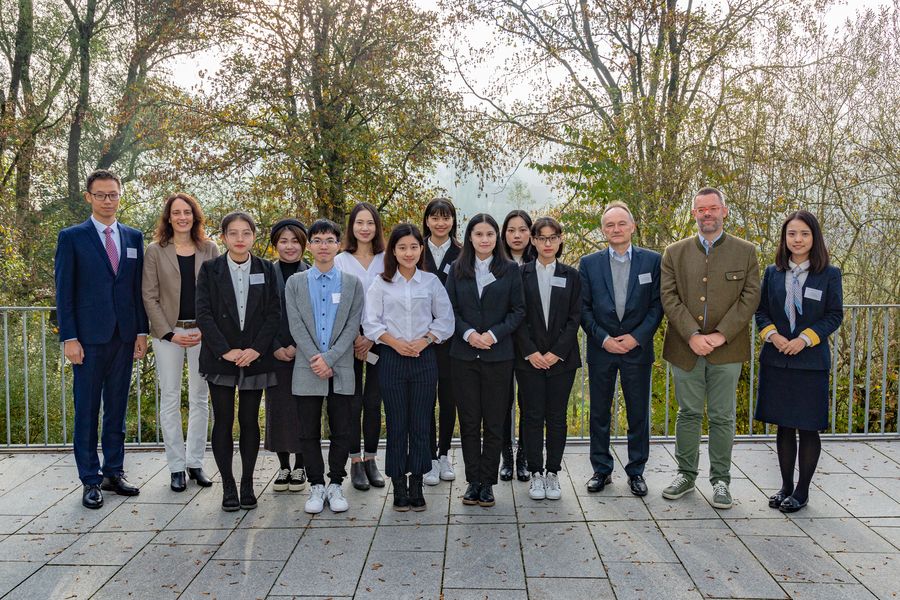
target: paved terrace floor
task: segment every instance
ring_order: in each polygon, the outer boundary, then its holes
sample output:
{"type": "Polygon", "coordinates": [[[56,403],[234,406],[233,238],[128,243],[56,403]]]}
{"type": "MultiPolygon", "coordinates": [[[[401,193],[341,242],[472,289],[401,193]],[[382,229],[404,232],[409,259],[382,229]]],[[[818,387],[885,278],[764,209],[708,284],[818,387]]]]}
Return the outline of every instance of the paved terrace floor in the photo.
{"type": "MultiPolygon", "coordinates": [[[[83,510],[71,454],[0,454],[0,594],[7,598],[49,599],[102,598],[237,598],[316,597],[473,599],[788,598],[834,599],[897,598],[900,587],[900,440],[883,442],[826,442],[808,508],[789,517],[767,508],[767,496],[780,486],[776,456],[769,443],[740,443],[735,448],[732,490],[736,506],[724,512],[711,508],[709,483],[701,478],[697,492],[673,503],[662,499],[659,493],[674,473],[673,446],[654,443],[646,476],[651,492],[644,500],[631,496],[620,468],[604,493],[588,495],[583,486],[590,473],[586,445],[567,448],[561,501],[530,501],[527,483],[513,482],[496,486],[497,506],[491,509],[461,505],[461,480],[427,489],[428,510],[421,513],[392,512],[387,490],[360,492],[348,488],[349,513],[308,516],[302,511],[306,493],[272,493],[275,457],[262,451],[258,468],[259,508],[227,514],[220,510],[220,486],[202,490],[190,482],[187,493],[171,493],[163,452],[129,452],[126,463],[130,480],[142,487],[140,496],[128,499],[109,494],[101,511],[83,510]]],[[[615,446],[621,461],[625,447],[615,446]]],[[[210,456],[207,471],[216,472],[210,456]]]]}

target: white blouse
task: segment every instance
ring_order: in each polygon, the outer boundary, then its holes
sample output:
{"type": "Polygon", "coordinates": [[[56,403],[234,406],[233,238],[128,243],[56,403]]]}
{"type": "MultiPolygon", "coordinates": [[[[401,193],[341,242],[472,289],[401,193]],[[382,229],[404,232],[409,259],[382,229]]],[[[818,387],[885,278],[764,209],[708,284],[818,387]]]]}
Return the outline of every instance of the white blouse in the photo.
{"type": "Polygon", "coordinates": [[[430,332],[440,343],[452,336],[455,326],[455,319],[451,303],[444,287],[436,275],[416,269],[412,279],[406,280],[398,270],[390,284],[380,277],[376,278],[366,293],[366,300],[364,309],[363,328],[367,338],[377,341],[380,336],[385,333],[404,341],[413,341],[423,337],[430,332]]]}
{"type": "Polygon", "coordinates": [[[345,251],[338,254],[335,258],[334,263],[338,270],[354,275],[360,280],[364,291],[368,290],[372,283],[384,271],[384,252],[375,255],[370,263],[368,268],[364,268],[362,264],[351,254],[345,251]]]}

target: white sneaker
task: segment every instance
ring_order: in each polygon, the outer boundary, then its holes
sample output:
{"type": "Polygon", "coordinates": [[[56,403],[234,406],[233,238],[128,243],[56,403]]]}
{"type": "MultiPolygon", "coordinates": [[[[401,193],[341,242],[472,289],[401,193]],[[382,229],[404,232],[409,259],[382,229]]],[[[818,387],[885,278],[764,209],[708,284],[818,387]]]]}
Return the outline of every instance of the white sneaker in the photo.
{"type": "Polygon", "coordinates": [[[557,473],[548,472],[545,476],[545,488],[546,498],[552,500],[558,500],[561,496],[561,490],[557,473]]]}
{"type": "Polygon", "coordinates": [[[543,476],[539,473],[532,474],[529,492],[529,497],[534,500],[542,500],[546,498],[545,484],[543,476]]]}
{"type": "Polygon", "coordinates": [[[439,457],[440,472],[439,479],[446,481],[453,481],[456,477],[451,461],[447,455],[443,455],[439,457]]]}
{"type": "Polygon", "coordinates": [[[337,513],[347,511],[349,508],[349,504],[342,494],[342,484],[330,483],[325,492],[325,496],[328,502],[331,511],[337,513]]]}
{"type": "Polygon", "coordinates": [[[305,504],[305,513],[316,514],[321,513],[324,507],[325,493],[325,486],[321,484],[315,484],[310,486],[310,490],[309,497],[305,504]]]}
{"type": "Polygon", "coordinates": [[[432,460],[431,463],[432,466],[430,471],[423,475],[423,484],[430,486],[434,486],[438,484],[440,480],[440,464],[438,460],[432,460]]]}

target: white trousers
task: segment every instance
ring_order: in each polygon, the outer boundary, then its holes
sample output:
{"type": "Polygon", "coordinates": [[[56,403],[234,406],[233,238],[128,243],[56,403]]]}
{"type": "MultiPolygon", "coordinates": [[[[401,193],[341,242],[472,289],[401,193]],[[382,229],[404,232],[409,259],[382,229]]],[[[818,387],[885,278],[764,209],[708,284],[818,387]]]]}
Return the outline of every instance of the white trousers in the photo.
{"type": "MultiPolygon", "coordinates": [[[[170,473],[185,471],[185,468],[202,468],[207,439],[209,412],[208,386],[199,373],[199,364],[200,344],[191,348],[184,348],[174,343],[154,338],[153,347],[156,358],[156,370],[159,378],[160,398],[159,418],[165,446],[167,461],[170,473]],[[185,354],[188,361],[188,391],[189,405],[187,438],[186,443],[183,435],[181,405],[181,393],[184,362],[185,354]]],[[[175,328],[174,333],[197,333],[198,329],[175,328]]]]}

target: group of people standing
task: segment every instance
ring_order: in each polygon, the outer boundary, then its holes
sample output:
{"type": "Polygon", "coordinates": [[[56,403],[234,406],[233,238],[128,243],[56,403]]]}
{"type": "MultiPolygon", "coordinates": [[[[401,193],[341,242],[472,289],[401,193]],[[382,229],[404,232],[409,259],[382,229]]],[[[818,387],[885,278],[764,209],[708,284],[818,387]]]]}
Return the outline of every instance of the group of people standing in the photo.
{"type": "Polygon", "coordinates": [[[649,407],[654,335],[664,315],[669,319],[662,356],[672,364],[679,407],[676,428],[677,476],[662,496],[675,500],[694,490],[703,410],[709,415],[712,504],[728,509],[735,394],[742,363],[749,358],[749,320],[755,313],[763,343],[757,418],[778,425],[778,454],[785,483],[769,504],[789,513],[805,506],[819,451],[818,431],[827,425],[828,337],[842,321],[841,272],[831,265],[816,217],[802,210],[785,219],[775,265],[767,268],[761,289],[755,246],[723,231],[728,209],[720,190],[703,188],[692,201],[699,234],[669,246],[663,255],[630,243],[637,225],[627,205],[613,201],[600,217],[609,248],[584,257],[577,269],[561,263],[565,233],[557,220],[513,210],[501,226],[486,212],[473,215],[458,241],[456,209],[448,198],[433,199],[425,209],[422,225],[397,224],[385,239],[381,218],[373,204],[359,203],[351,210],[346,230],[324,218],[306,226],[290,217],[271,225],[269,238],[278,258],[274,263],[251,254],[258,226],[247,212],[229,212],[219,225],[225,254],[207,237],[202,210],[194,197],[180,192],[167,198],[151,245],[144,251],[141,233],[116,221],[122,183],[114,173],[101,170],[88,175],[85,197],[93,212],[86,222],[60,231],[56,259],[57,309],[65,356],[73,363],[75,412],[74,450],[86,508],[103,506],[102,490],[137,496],[124,474],[125,414],[133,359],[144,357],[151,334],[160,386],[160,418],[173,492],[185,491],[189,479],[204,487],[213,485],[203,468],[210,402],[213,408],[212,451],[221,477],[223,510],[253,509],[257,504],[253,479],[260,444],[259,407],[265,395],[265,448],[276,453],[280,467],[272,486],[275,492],[309,490],[306,512],[349,509],[342,487],[349,458],[351,485],[360,490],[387,485],[376,463],[383,403],[387,436],[384,472],[392,483],[394,510],[426,510],[423,486],[457,478],[449,453],[458,415],[466,483],[463,504],[494,506],[493,486],[499,479],[529,481],[529,496],[536,500],[561,498],[560,473],[567,432],[566,409],[580,359],[578,329],[586,331],[590,382],[591,477],[586,488],[595,493],[610,484],[614,462],[609,445],[612,398],[619,377],[628,414],[628,486],[638,497],[648,493],[643,473],[649,454],[649,407]],[[188,422],[186,439],[182,427],[181,392],[185,358],[188,364],[188,422]],[[240,486],[232,470],[234,417],[239,424],[240,486]],[[327,481],[321,446],[323,404],[326,410],[329,440],[327,481]],[[515,458],[513,412],[515,389],[521,414],[515,458]],[[102,465],[97,455],[97,420],[103,406],[102,465]],[[798,430],[800,478],[794,484],[798,430]]]}

